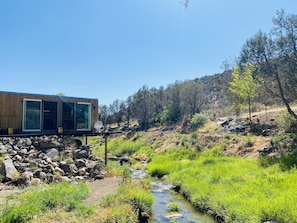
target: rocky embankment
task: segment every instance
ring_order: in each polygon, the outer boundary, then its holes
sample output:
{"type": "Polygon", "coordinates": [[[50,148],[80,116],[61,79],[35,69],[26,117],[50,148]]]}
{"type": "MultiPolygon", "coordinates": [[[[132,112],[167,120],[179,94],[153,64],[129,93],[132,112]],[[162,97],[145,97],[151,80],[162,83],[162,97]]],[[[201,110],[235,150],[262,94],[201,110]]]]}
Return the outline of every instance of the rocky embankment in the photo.
{"type": "Polygon", "coordinates": [[[0,181],[4,183],[20,186],[37,185],[41,183],[49,183],[64,180],[102,179],[106,173],[105,169],[103,167],[103,160],[93,156],[88,145],[82,145],[81,141],[68,136],[61,137],[55,136],[42,136],[38,137],[18,138],[6,137],[0,138],[0,156],[2,160],[0,163],[0,181]]]}

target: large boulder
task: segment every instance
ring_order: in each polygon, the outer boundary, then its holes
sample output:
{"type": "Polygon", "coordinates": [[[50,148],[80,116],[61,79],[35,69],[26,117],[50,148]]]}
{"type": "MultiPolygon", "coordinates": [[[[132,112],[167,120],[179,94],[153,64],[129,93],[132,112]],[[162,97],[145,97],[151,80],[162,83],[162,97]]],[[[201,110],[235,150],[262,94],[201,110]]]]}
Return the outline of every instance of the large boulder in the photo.
{"type": "Polygon", "coordinates": [[[19,179],[20,175],[20,174],[15,167],[12,160],[10,159],[6,159],[8,160],[3,160],[2,163],[1,167],[1,171],[0,171],[2,175],[7,179],[4,180],[8,180],[17,181],[19,179]]]}

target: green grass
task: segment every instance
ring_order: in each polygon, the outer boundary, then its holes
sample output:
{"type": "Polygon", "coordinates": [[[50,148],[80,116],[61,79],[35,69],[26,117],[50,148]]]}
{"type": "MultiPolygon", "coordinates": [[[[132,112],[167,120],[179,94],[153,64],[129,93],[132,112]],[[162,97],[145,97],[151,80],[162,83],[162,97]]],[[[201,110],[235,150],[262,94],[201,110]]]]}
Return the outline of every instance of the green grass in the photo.
{"type": "Polygon", "coordinates": [[[22,193],[9,196],[7,204],[0,207],[0,223],[14,223],[37,222],[55,222],[59,221],[72,222],[104,222],[115,223],[138,222],[139,212],[143,211],[152,216],[152,207],[154,199],[149,190],[150,183],[146,181],[138,181],[124,184],[121,184],[116,193],[105,196],[100,204],[90,206],[83,204],[83,201],[89,193],[89,187],[84,183],[80,183],[73,185],[67,182],[36,188],[28,188],[22,193]]]}
{"type": "Polygon", "coordinates": [[[224,216],[226,222],[262,222],[266,221],[287,222],[297,222],[297,197],[296,193],[297,171],[294,167],[287,171],[283,171],[278,164],[271,165],[265,168],[260,166],[258,159],[249,159],[230,157],[225,157],[217,145],[214,149],[203,152],[198,156],[193,156],[192,152],[188,150],[169,152],[154,158],[148,169],[151,174],[159,176],[163,174],[169,174],[169,178],[172,183],[180,187],[182,192],[189,198],[191,202],[202,210],[206,210],[214,215],[224,216]]]}
{"type": "MultiPolygon", "coordinates": [[[[120,138],[117,138],[113,139],[108,139],[108,143],[107,146],[108,152],[114,155],[119,156],[126,155],[130,155],[136,152],[143,146],[144,146],[144,143],[139,140],[125,140],[120,138]]],[[[92,152],[96,155],[102,156],[103,157],[105,146],[105,144],[104,143],[100,145],[101,144],[93,144],[94,142],[91,143],[95,146],[92,148],[92,152]]]]}
{"type": "Polygon", "coordinates": [[[200,154],[194,151],[184,149],[176,148],[177,149],[172,149],[167,152],[154,157],[152,161],[147,167],[148,172],[151,176],[160,178],[165,175],[175,172],[181,169],[185,166],[186,166],[189,161],[195,159],[200,154]]]}
{"type": "Polygon", "coordinates": [[[0,222],[11,223],[18,223],[27,222],[37,215],[49,210],[59,207],[63,208],[66,211],[70,211],[76,209],[78,209],[82,215],[92,211],[84,206],[80,202],[89,194],[89,189],[87,185],[83,183],[79,183],[75,185],[71,185],[67,182],[62,182],[58,184],[49,185],[48,187],[43,187],[31,189],[24,192],[16,196],[9,197],[9,199],[17,199],[17,204],[7,205],[1,208],[0,213],[0,222]]]}
{"type": "Polygon", "coordinates": [[[169,202],[167,205],[167,211],[170,212],[178,212],[180,209],[180,205],[178,203],[174,202],[169,202]]]}
{"type": "MultiPolygon", "coordinates": [[[[130,218],[132,217],[133,219],[137,218],[139,212],[145,212],[150,215],[152,214],[152,207],[154,200],[153,195],[149,192],[148,187],[146,182],[142,181],[129,183],[121,184],[119,188],[115,194],[105,196],[101,204],[105,209],[111,208],[117,210],[118,214],[122,218],[127,220],[121,222],[130,222],[130,218]],[[133,218],[131,215],[131,212],[126,212],[121,206],[129,205],[133,208],[135,216],[133,218]]],[[[136,222],[135,220],[131,222],[136,222]]]]}

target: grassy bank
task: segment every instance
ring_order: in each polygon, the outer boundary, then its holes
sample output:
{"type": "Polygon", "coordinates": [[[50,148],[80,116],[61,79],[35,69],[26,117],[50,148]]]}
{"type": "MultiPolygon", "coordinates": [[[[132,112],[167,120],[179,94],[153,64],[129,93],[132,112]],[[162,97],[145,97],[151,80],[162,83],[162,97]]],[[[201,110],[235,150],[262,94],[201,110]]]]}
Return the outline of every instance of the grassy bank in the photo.
{"type": "Polygon", "coordinates": [[[0,207],[0,223],[51,222],[85,222],[103,222],[116,223],[137,222],[143,211],[148,215],[152,215],[152,207],[154,199],[149,190],[148,182],[142,181],[121,184],[115,194],[105,196],[100,203],[92,205],[87,205],[83,203],[84,198],[89,195],[89,187],[84,183],[73,185],[67,182],[63,182],[58,184],[53,184],[45,187],[33,188],[28,188],[20,194],[16,194],[8,198],[6,205],[0,207]]]}
{"type": "Polygon", "coordinates": [[[11,223],[15,223],[28,222],[34,219],[39,215],[56,208],[60,208],[68,212],[75,210],[79,213],[92,211],[88,210],[86,206],[82,205],[82,201],[89,193],[89,188],[83,183],[72,185],[68,182],[61,182],[63,183],[56,184],[40,187],[35,187],[29,188],[19,194],[8,197],[6,206],[0,207],[0,222],[11,223]]]}
{"type": "Polygon", "coordinates": [[[222,218],[227,222],[261,222],[271,220],[279,222],[297,222],[297,199],[296,190],[297,170],[294,168],[288,171],[282,171],[278,164],[273,165],[265,168],[259,165],[259,159],[245,158],[225,157],[218,146],[212,149],[198,154],[185,149],[175,149],[154,158],[148,167],[149,172],[153,175],[161,177],[164,174],[169,174],[170,179],[173,184],[181,188],[181,192],[185,194],[193,204],[200,209],[213,215],[222,218]]]}

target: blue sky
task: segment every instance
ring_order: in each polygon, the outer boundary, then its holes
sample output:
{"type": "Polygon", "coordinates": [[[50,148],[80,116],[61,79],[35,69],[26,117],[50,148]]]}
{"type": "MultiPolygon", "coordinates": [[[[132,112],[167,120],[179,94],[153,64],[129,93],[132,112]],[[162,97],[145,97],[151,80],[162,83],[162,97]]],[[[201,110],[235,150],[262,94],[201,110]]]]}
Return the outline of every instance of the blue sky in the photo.
{"type": "Polygon", "coordinates": [[[0,0],[0,91],[8,91],[45,94],[55,94],[62,92],[68,96],[94,98],[98,99],[100,104],[111,104],[115,99],[125,100],[136,92],[144,85],[158,88],[173,83],[177,80],[187,80],[223,72],[221,66],[223,61],[231,60],[237,56],[246,40],[251,37],[260,30],[267,32],[273,27],[272,19],[276,14],[276,10],[284,9],[288,13],[297,13],[297,4],[295,0],[190,0],[187,11],[178,0],[21,0],[0,0]]]}

